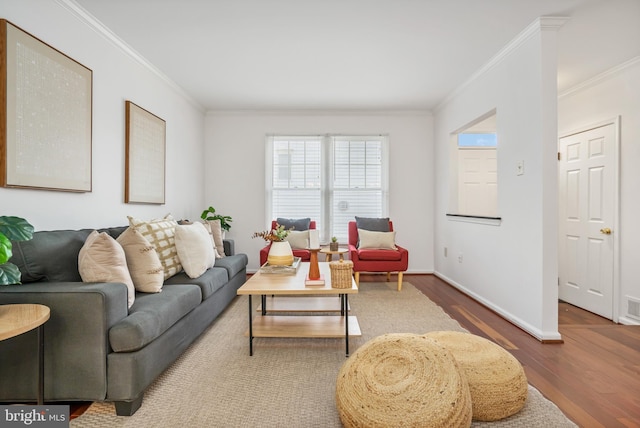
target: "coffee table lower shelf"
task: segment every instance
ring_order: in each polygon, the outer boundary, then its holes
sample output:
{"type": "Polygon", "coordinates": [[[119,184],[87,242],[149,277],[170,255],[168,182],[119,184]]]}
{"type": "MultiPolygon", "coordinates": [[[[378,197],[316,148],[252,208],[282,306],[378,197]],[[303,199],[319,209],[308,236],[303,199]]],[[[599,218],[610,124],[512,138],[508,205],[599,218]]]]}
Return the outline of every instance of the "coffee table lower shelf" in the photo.
{"type": "MultiPolygon", "coordinates": [[[[345,317],[337,315],[335,316],[299,316],[257,315],[253,321],[253,337],[308,338],[345,338],[345,317]]],[[[357,317],[352,315],[348,320],[348,336],[362,336],[357,317]]],[[[244,334],[249,337],[249,330],[244,334]]]]}

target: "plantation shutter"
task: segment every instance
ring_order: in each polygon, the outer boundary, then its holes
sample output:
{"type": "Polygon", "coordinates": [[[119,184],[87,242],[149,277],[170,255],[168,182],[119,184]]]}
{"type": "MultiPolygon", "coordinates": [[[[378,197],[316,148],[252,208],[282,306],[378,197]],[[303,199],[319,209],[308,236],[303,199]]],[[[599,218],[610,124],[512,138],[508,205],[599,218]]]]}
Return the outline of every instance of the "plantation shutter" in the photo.
{"type": "Polygon", "coordinates": [[[370,217],[382,217],[387,215],[388,195],[387,139],[383,136],[326,136],[273,136],[267,138],[267,200],[268,224],[277,217],[292,218],[309,217],[316,222],[321,234],[321,241],[326,244],[333,235],[342,243],[348,242],[348,222],[354,220],[355,216],[370,217]]]}

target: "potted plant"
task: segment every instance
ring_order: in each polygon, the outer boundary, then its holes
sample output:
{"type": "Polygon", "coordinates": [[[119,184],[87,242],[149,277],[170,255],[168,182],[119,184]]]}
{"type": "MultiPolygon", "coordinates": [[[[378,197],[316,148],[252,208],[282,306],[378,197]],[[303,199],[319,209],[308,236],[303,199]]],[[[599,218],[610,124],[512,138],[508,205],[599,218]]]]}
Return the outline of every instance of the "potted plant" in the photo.
{"type": "Polygon", "coordinates": [[[227,216],[216,214],[216,211],[214,207],[210,206],[210,207],[202,212],[201,217],[204,220],[219,220],[221,227],[224,231],[229,231],[231,227],[230,223],[232,222],[232,216],[227,216]]]}
{"type": "Polygon", "coordinates": [[[270,244],[267,260],[267,264],[274,266],[291,266],[294,260],[293,253],[289,242],[284,239],[289,235],[290,230],[286,230],[284,226],[276,223],[276,229],[261,232],[257,232],[252,235],[252,238],[260,237],[270,244]]]}
{"type": "Polygon", "coordinates": [[[17,267],[12,263],[8,262],[12,255],[12,240],[17,241],[24,241],[32,239],[34,227],[23,218],[11,216],[0,216],[0,285],[20,284],[21,273],[17,267]]]}
{"type": "Polygon", "coordinates": [[[330,246],[329,244],[330,250],[331,251],[338,251],[339,247],[339,245],[337,237],[333,236],[331,239],[330,246]]]}

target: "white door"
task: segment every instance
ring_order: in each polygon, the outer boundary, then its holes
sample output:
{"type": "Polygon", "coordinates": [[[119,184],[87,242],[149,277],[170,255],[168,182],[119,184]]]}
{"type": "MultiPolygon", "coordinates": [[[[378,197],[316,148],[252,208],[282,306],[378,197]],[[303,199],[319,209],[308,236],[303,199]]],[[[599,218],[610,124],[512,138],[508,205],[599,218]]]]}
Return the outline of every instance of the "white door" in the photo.
{"type": "Polygon", "coordinates": [[[458,191],[458,213],[462,214],[493,217],[497,216],[497,158],[496,149],[492,148],[473,149],[465,148],[458,148],[458,155],[459,186],[458,191]]]}
{"type": "Polygon", "coordinates": [[[612,123],[560,138],[559,181],[559,207],[560,211],[559,228],[559,296],[562,300],[613,320],[614,268],[614,228],[617,198],[616,123],[612,123]]]}

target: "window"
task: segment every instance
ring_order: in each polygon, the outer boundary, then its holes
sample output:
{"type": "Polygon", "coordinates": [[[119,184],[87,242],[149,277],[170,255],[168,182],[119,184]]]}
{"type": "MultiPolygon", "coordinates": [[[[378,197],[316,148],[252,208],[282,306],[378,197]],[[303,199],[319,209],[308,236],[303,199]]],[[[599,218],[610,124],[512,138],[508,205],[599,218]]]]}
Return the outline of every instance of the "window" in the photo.
{"type": "Polygon", "coordinates": [[[497,217],[497,148],[496,115],[494,111],[452,134],[452,163],[451,167],[454,172],[451,189],[451,203],[450,212],[458,215],[484,217],[497,217]]]}
{"type": "Polygon", "coordinates": [[[387,138],[382,136],[349,136],[327,135],[323,136],[275,136],[267,138],[267,204],[268,222],[278,217],[295,218],[309,217],[316,221],[323,242],[328,242],[330,237],[335,236],[342,242],[347,242],[348,224],[355,216],[372,217],[386,216],[388,209],[387,138]]]}

